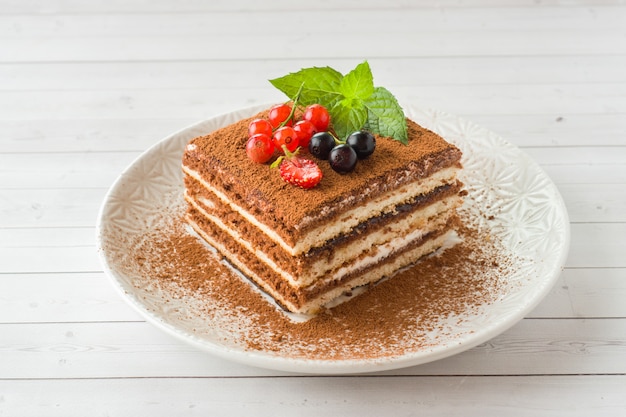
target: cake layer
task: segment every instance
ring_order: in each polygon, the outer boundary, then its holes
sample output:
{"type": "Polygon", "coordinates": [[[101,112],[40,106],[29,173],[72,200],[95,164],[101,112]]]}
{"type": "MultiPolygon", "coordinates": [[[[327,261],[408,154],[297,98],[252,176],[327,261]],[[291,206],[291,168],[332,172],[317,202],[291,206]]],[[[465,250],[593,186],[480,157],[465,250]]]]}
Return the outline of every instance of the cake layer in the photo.
{"type": "MultiPolygon", "coordinates": [[[[187,193],[185,197],[198,213],[211,222],[265,262],[294,286],[306,286],[323,276],[334,277],[351,270],[341,267],[357,257],[363,257],[373,263],[379,255],[373,257],[365,255],[375,247],[379,254],[389,250],[396,250],[395,246],[401,245],[405,235],[419,233],[424,234],[437,229],[455,214],[455,210],[461,201],[458,195],[461,185],[457,183],[438,187],[427,195],[419,196],[410,202],[395,206],[393,210],[369,219],[350,230],[348,234],[326,241],[323,245],[298,256],[292,256],[268,239],[236,212],[231,211],[229,206],[224,204],[192,178],[186,178],[187,193]],[[390,241],[394,246],[389,249],[390,241]]],[[[332,229],[333,223],[326,226],[332,229]]]]}
{"type": "Polygon", "coordinates": [[[412,203],[442,187],[448,187],[452,184],[458,194],[461,184],[456,179],[458,167],[449,167],[435,173],[430,177],[409,183],[397,189],[390,190],[362,204],[337,215],[333,219],[330,215],[316,227],[300,234],[300,239],[293,244],[288,241],[269,225],[263,223],[264,217],[238,204],[217,188],[203,179],[198,172],[192,170],[187,167],[182,168],[186,175],[185,184],[191,196],[202,196],[214,206],[220,205],[225,206],[221,214],[236,213],[242,217],[241,221],[246,221],[253,225],[275,243],[279,245],[291,256],[296,256],[308,252],[313,248],[322,246],[329,240],[348,233],[360,224],[372,218],[396,211],[396,207],[412,203]]]}
{"type": "MultiPolygon", "coordinates": [[[[441,175],[441,182],[449,182],[460,165],[461,151],[437,135],[407,119],[409,142],[407,146],[388,138],[377,137],[376,152],[372,157],[359,161],[354,171],[348,175],[341,175],[322,162],[323,181],[311,190],[303,190],[286,183],[265,164],[251,163],[245,155],[245,146],[247,139],[247,126],[253,118],[266,116],[266,111],[250,117],[207,135],[193,139],[186,147],[182,161],[185,172],[203,181],[216,194],[232,204],[234,211],[238,207],[252,216],[249,221],[257,221],[265,226],[291,249],[293,254],[304,253],[315,243],[302,241],[314,228],[325,232],[324,225],[327,221],[356,208],[364,206],[389,192],[397,192],[412,183],[418,183],[433,175],[441,175]],[[452,169],[446,174],[445,168],[452,169]]],[[[324,241],[331,237],[326,236],[319,238],[324,241]]]]}
{"type": "Polygon", "coordinates": [[[442,246],[458,219],[453,216],[438,230],[419,236],[375,262],[334,278],[319,280],[306,287],[294,287],[258,257],[242,245],[191,208],[187,215],[187,221],[197,233],[231,262],[238,269],[289,311],[301,313],[314,313],[323,305],[351,289],[378,281],[393,274],[397,270],[413,263],[421,257],[434,251],[442,246]]]}
{"type": "Polygon", "coordinates": [[[211,228],[206,230],[208,234],[216,228],[227,234],[281,276],[294,287],[304,287],[324,278],[337,279],[342,275],[362,268],[383,258],[413,240],[443,227],[451,217],[455,215],[455,211],[451,209],[441,212],[429,208],[423,212],[419,212],[405,220],[394,223],[387,227],[378,228],[365,236],[356,235],[353,243],[335,247],[331,242],[318,252],[333,254],[329,256],[315,256],[310,259],[295,258],[293,263],[283,262],[276,262],[276,251],[270,246],[257,244],[260,241],[250,241],[225,225],[220,218],[207,213],[201,208],[190,202],[196,209],[190,219],[199,225],[207,221],[212,223],[211,228]],[[410,227],[408,220],[419,216],[420,227],[410,227]],[[298,260],[302,261],[299,268],[292,267],[298,260]]]}

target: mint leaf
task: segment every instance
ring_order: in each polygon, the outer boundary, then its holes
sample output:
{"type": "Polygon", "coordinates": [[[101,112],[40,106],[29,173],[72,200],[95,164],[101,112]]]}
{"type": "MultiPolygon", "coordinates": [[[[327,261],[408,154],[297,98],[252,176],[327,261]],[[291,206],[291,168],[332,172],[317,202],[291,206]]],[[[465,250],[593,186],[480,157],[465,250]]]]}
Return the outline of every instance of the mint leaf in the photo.
{"type": "Polygon", "coordinates": [[[384,136],[390,136],[404,144],[408,144],[408,136],[406,120],[404,113],[394,96],[386,89],[382,87],[376,87],[374,93],[363,103],[368,111],[368,117],[367,124],[369,129],[384,136]]]}
{"type": "Polygon", "coordinates": [[[367,121],[368,115],[368,110],[362,105],[359,107],[353,107],[354,103],[351,105],[345,105],[344,100],[336,103],[329,111],[335,132],[340,139],[344,140],[352,133],[361,129],[367,121]]]}
{"type": "Polygon", "coordinates": [[[299,99],[299,103],[305,106],[310,104],[317,103],[324,104],[324,102],[330,102],[337,98],[340,94],[338,91],[343,75],[339,72],[329,67],[310,67],[282,77],[270,80],[270,83],[291,98],[294,98],[301,86],[304,86],[299,99]]]}
{"type": "Polygon", "coordinates": [[[406,119],[402,109],[393,95],[386,89],[374,86],[372,73],[368,62],[364,61],[344,76],[339,72],[329,67],[316,67],[306,68],[279,78],[269,80],[272,84],[300,106],[307,106],[311,104],[318,103],[327,108],[330,114],[333,128],[339,138],[344,139],[353,132],[365,128],[372,132],[398,140],[404,144],[408,144],[408,137],[406,119]]]}
{"type": "Polygon", "coordinates": [[[357,66],[357,67],[348,73],[342,78],[339,86],[339,90],[345,98],[358,99],[365,100],[373,94],[374,90],[373,78],[369,64],[365,61],[357,66]]]}

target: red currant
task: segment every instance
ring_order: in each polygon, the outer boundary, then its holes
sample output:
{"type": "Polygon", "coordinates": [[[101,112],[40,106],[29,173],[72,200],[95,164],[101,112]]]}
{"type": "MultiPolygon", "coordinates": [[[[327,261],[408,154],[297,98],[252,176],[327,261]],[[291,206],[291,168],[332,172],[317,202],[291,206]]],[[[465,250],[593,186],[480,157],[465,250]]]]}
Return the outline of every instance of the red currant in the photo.
{"type": "Polygon", "coordinates": [[[274,132],[272,139],[276,148],[282,151],[282,147],[284,144],[290,152],[294,152],[299,145],[297,134],[293,128],[289,126],[283,126],[274,132]]]}
{"type": "Polygon", "coordinates": [[[269,136],[265,134],[260,133],[254,135],[249,138],[246,144],[246,152],[249,158],[253,161],[259,163],[264,163],[268,161],[273,155],[275,148],[274,144],[269,136]]]}
{"type": "Polygon", "coordinates": [[[310,121],[306,120],[302,120],[294,124],[293,128],[298,138],[298,142],[299,146],[306,148],[308,147],[311,137],[318,131],[315,127],[310,121]]]}
{"type": "Polygon", "coordinates": [[[306,108],[303,117],[303,119],[311,122],[316,128],[318,132],[326,131],[328,127],[330,120],[330,116],[327,109],[323,106],[319,104],[312,104],[306,108]]]}
{"type": "Polygon", "coordinates": [[[272,127],[269,121],[265,119],[255,119],[251,121],[248,127],[248,136],[251,137],[255,135],[260,133],[265,134],[270,137],[272,136],[272,127]]]}
{"type": "MultiPolygon", "coordinates": [[[[271,126],[275,129],[288,119],[291,113],[292,108],[287,104],[279,104],[270,108],[268,116],[271,126]]],[[[293,122],[292,120],[288,120],[285,124],[287,126],[291,126],[293,122]]]]}

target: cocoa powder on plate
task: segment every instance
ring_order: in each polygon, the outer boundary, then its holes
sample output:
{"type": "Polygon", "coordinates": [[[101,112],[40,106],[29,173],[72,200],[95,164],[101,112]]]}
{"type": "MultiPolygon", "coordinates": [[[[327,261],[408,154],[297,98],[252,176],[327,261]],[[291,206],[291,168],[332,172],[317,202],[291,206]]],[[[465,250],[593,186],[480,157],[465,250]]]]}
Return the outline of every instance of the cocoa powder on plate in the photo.
{"type": "Polygon", "coordinates": [[[441,253],[429,257],[385,280],[346,302],[304,321],[292,319],[248,281],[230,268],[219,256],[185,228],[181,214],[173,220],[136,238],[128,272],[163,290],[163,301],[189,304],[189,310],[209,328],[220,327],[227,334],[225,338],[246,349],[267,352],[307,359],[364,359],[392,357],[436,346],[473,314],[479,314],[481,308],[497,300],[506,290],[507,284],[504,278],[510,265],[509,258],[486,228],[471,225],[471,219],[462,219],[464,224],[458,232],[461,242],[441,253]]]}

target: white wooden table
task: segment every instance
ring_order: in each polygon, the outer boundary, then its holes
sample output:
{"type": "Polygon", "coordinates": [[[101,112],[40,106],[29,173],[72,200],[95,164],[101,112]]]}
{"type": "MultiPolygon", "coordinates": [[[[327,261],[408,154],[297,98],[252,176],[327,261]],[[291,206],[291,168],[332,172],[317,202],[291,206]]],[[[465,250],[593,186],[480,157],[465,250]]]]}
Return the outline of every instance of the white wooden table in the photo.
{"type": "Polygon", "coordinates": [[[33,0],[0,0],[0,416],[92,416],[259,415],[320,416],[407,415],[626,416],[626,61],[626,4],[622,1],[408,1],[344,0],[335,2],[251,1],[98,0],[90,1],[33,0]],[[94,230],[97,211],[112,180],[140,153],[166,135],[198,120],[249,105],[283,98],[266,80],[311,65],[329,65],[344,71],[368,58],[377,84],[389,88],[401,101],[444,110],[467,118],[502,135],[536,159],[556,183],[568,206],[573,240],[567,265],[553,290],[538,308],[506,333],[465,353],[421,366],[378,374],[351,376],[307,376],[256,369],[216,358],[172,338],[145,321],[113,290],[97,257],[94,230]]]}

